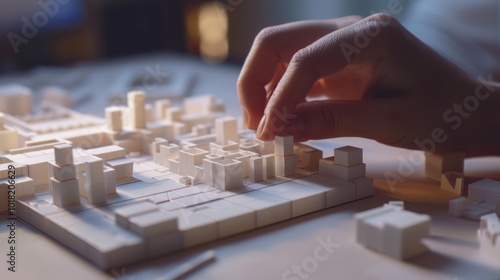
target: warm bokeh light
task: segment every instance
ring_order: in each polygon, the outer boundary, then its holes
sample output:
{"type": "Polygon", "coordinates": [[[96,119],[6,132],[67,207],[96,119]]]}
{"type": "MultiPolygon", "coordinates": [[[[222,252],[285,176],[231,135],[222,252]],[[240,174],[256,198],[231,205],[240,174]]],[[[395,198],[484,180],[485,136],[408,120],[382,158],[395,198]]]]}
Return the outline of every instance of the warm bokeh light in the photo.
{"type": "Polygon", "coordinates": [[[228,21],[226,11],[220,7],[212,3],[208,3],[200,6],[198,13],[198,25],[200,40],[200,54],[203,59],[210,61],[224,61],[228,55],[228,37],[227,39],[228,21]]]}

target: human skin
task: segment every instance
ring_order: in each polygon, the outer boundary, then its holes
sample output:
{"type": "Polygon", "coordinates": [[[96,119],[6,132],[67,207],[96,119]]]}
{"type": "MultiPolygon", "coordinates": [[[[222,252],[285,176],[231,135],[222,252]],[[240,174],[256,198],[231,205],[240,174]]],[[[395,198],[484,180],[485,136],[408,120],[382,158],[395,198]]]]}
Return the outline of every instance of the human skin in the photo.
{"type": "Polygon", "coordinates": [[[391,146],[441,153],[460,151],[472,156],[500,154],[500,118],[496,117],[500,108],[499,85],[486,77],[472,77],[419,40],[403,27],[397,20],[386,14],[377,14],[364,18],[353,16],[330,20],[297,22],[266,28],[258,34],[243,66],[237,85],[247,127],[255,129],[258,139],[272,141],[275,135],[293,135],[296,141],[349,136],[369,138],[391,146]],[[322,100],[310,101],[311,97],[323,96],[322,100]]]}

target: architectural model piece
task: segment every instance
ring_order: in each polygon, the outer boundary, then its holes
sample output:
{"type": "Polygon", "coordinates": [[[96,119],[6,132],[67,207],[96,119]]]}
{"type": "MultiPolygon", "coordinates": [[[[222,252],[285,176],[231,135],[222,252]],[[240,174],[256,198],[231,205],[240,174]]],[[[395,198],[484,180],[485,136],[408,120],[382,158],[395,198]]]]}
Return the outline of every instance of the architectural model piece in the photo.
{"type": "Polygon", "coordinates": [[[485,179],[469,184],[468,189],[468,198],[460,197],[449,201],[449,214],[456,217],[464,217],[475,220],[479,220],[481,216],[491,213],[495,213],[500,216],[500,182],[492,179],[485,179]]]}
{"type": "Polygon", "coordinates": [[[478,239],[480,246],[481,252],[486,254],[488,256],[497,260],[500,259],[500,218],[496,214],[492,213],[492,214],[485,215],[480,218],[480,227],[477,233],[478,239]]]}
{"type": "Polygon", "coordinates": [[[223,115],[221,103],[211,97],[198,97],[184,100],[184,107],[176,107],[168,100],[155,100],[155,106],[148,106],[144,92],[132,92],[127,95],[127,106],[108,107],[105,112],[105,119],[79,114],[68,109],[48,102],[42,104],[47,115],[3,116],[3,129],[16,133],[3,141],[11,143],[1,147],[3,152],[0,167],[0,212],[7,209],[8,165],[16,168],[16,216],[60,242],[101,268],[108,269],[180,250],[331,207],[373,195],[373,180],[365,176],[365,166],[362,162],[362,149],[346,147],[335,150],[335,160],[322,158],[322,151],[302,144],[294,144],[292,136],[279,136],[273,141],[266,142],[256,139],[252,131],[238,129],[238,120],[223,115]]]}
{"type": "Polygon", "coordinates": [[[458,172],[448,172],[441,175],[441,190],[443,190],[460,195],[463,195],[465,190],[464,189],[464,183],[465,179],[463,174],[458,172]]]}
{"type": "Polygon", "coordinates": [[[442,155],[432,154],[425,154],[425,177],[433,180],[440,181],[441,179],[441,175],[449,172],[453,172],[464,173],[464,167],[465,153],[453,153],[451,154],[442,155]]]}
{"type": "Polygon", "coordinates": [[[354,216],[357,225],[356,232],[356,241],[365,246],[391,257],[398,259],[405,259],[413,257],[427,251],[427,247],[420,240],[429,235],[430,225],[430,217],[426,215],[414,213],[403,209],[403,204],[395,203],[386,204],[382,207],[376,208],[359,213],[354,216]]]}

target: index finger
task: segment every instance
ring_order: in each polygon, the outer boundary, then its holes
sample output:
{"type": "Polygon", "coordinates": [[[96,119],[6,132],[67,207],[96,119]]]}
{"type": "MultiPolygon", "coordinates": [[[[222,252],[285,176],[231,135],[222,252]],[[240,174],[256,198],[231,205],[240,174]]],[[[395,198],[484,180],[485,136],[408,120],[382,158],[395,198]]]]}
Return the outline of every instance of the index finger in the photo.
{"type": "Polygon", "coordinates": [[[294,116],[294,112],[297,105],[302,102],[313,85],[319,79],[338,72],[354,62],[368,64],[376,64],[383,56],[386,50],[380,46],[383,39],[375,40],[363,49],[352,50],[353,46],[357,46],[360,34],[371,32],[376,28],[383,28],[388,22],[392,22],[392,18],[388,15],[376,14],[343,29],[334,31],[295,53],[286,71],[268,102],[257,133],[259,138],[263,140],[273,140],[275,135],[284,134],[286,126],[294,116]],[[351,50],[348,57],[345,53],[351,50]]]}
{"type": "Polygon", "coordinates": [[[238,95],[245,115],[248,128],[256,129],[266,106],[266,99],[267,93],[265,87],[272,79],[276,69],[281,62],[289,62],[295,53],[324,35],[349,25],[359,20],[361,17],[353,16],[333,20],[311,21],[305,21],[286,24],[274,27],[270,27],[262,30],[256,38],[243,66],[238,82],[238,95]]]}

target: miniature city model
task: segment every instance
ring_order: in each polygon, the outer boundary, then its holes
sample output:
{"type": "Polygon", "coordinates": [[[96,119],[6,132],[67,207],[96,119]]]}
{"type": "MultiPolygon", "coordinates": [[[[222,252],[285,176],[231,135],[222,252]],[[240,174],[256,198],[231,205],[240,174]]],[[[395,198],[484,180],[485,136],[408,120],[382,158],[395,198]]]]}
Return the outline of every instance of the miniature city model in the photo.
{"type": "Polygon", "coordinates": [[[274,141],[264,142],[256,139],[252,131],[238,129],[237,119],[224,116],[222,104],[210,96],[186,99],[183,108],[172,106],[168,100],[157,100],[153,107],[147,104],[145,92],[129,92],[127,98],[127,106],[106,107],[105,119],[80,114],[49,102],[42,103],[42,114],[14,116],[12,111],[0,116],[2,140],[0,147],[2,151],[0,170],[0,211],[15,211],[16,216],[63,244],[102,269],[109,269],[204,243],[373,195],[373,180],[366,177],[361,149],[349,146],[335,149],[333,158],[323,158],[321,151],[302,144],[294,144],[292,136],[278,136],[274,141]],[[15,168],[15,210],[6,198],[13,192],[8,189],[9,172],[15,168]]]}

